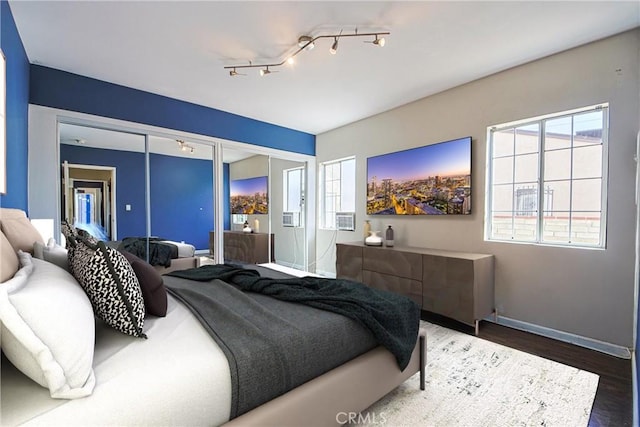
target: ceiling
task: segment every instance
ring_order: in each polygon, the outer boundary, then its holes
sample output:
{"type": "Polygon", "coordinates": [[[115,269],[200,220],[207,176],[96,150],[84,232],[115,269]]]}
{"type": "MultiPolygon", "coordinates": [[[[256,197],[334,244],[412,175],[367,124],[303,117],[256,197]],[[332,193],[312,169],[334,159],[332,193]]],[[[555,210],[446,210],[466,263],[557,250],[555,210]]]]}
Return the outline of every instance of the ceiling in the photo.
{"type": "Polygon", "coordinates": [[[555,53],[640,26],[640,1],[563,1],[465,2],[431,1],[416,2],[270,1],[136,1],[13,1],[9,3],[30,62],[222,110],[316,135],[464,83],[555,53]],[[379,48],[359,38],[342,38],[336,56],[328,53],[333,39],[319,39],[314,50],[297,55],[295,65],[278,67],[278,72],[260,78],[257,68],[249,70],[246,76],[230,77],[226,65],[282,61],[295,50],[298,37],[304,34],[315,36],[340,32],[351,33],[357,28],[359,32],[390,31],[385,48],[379,48]]]}

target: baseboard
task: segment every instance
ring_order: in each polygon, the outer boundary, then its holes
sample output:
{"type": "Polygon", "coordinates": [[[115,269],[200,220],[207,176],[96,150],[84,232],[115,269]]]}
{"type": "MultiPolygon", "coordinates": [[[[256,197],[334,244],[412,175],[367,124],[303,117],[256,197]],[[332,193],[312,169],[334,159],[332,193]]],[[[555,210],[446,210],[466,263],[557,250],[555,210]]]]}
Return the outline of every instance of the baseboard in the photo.
{"type": "Polygon", "coordinates": [[[292,263],[287,261],[277,260],[277,264],[280,265],[297,270],[300,270],[304,268],[304,267],[302,264],[298,263],[292,263]]]}
{"type": "Polygon", "coordinates": [[[336,277],[336,273],[334,272],[319,270],[315,273],[323,277],[335,279],[336,277]]]}
{"type": "Polygon", "coordinates": [[[307,272],[303,270],[297,269],[298,268],[288,266],[281,262],[277,263],[279,264],[273,263],[262,263],[257,265],[259,265],[297,277],[311,276],[318,277],[318,275],[313,273],[307,272]]]}
{"type": "MultiPolygon", "coordinates": [[[[632,355],[630,349],[626,347],[604,342],[597,340],[541,326],[502,316],[498,316],[497,324],[506,326],[565,342],[580,346],[625,359],[631,359],[632,355]]],[[[485,319],[485,320],[494,322],[493,315],[485,319]]]]}

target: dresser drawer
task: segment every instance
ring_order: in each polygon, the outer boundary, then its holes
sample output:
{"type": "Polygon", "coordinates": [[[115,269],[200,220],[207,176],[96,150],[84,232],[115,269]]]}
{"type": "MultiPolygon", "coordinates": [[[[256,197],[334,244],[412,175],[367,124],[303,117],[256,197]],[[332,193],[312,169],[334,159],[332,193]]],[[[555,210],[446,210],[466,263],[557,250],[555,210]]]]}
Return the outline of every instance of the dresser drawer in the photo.
{"type": "Polygon", "coordinates": [[[420,306],[422,303],[422,283],[419,281],[399,277],[365,270],[363,270],[363,283],[373,288],[392,292],[406,296],[410,298],[420,306]]]}
{"type": "Polygon", "coordinates": [[[360,282],[362,282],[362,266],[363,268],[362,248],[348,245],[336,244],[336,278],[348,279],[360,282]]]}
{"type": "Polygon", "coordinates": [[[384,274],[420,281],[422,280],[422,255],[420,254],[395,250],[390,248],[376,247],[363,247],[363,269],[384,274]]]}

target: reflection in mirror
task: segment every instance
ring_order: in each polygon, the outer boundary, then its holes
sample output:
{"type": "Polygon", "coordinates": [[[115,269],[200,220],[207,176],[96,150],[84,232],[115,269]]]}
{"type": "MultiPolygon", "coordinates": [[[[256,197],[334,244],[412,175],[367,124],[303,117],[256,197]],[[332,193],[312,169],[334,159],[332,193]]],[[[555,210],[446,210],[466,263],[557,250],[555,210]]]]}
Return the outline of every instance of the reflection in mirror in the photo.
{"type": "Polygon", "coordinates": [[[146,236],[145,181],[145,137],[141,135],[69,124],[59,123],[61,171],[61,196],[62,218],[83,228],[91,228],[93,234],[105,240],[116,240],[128,236],[146,236]]]}
{"type": "Polygon", "coordinates": [[[225,184],[229,194],[225,199],[228,206],[224,222],[225,226],[223,241],[225,261],[248,264],[254,264],[267,263],[273,260],[275,255],[273,235],[269,233],[269,218],[268,214],[271,208],[269,201],[269,190],[273,188],[269,180],[269,161],[267,156],[229,148],[223,148],[223,157],[225,184]]]}
{"type": "Polygon", "coordinates": [[[272,231],[275,237],[275,262],[280,265],[304,271],[308,270],[305,247],[306,237],[305,192],[306,166],[304,162],[299,162],[270,157],[270,165],[272,188],[271,207],[270,211],[272,231]]]}
{"type": "Polygon", "coordinates": [[[149,143],[150,208],[151,236],[172,242],[177,251],[175,255],[181,258],[193,257],[196,251],[207,253],[209,245],[209,233],[214,223],[214,183],[213,146],[186,140],[150,136],[149,143]]]}

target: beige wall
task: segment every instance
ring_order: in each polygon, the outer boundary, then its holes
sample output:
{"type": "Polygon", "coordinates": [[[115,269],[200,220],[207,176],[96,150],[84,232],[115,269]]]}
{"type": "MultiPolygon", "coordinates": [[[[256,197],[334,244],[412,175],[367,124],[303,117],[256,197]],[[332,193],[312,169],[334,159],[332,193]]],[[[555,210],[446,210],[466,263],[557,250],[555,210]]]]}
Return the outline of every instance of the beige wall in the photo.
{"type": "MultiPolygon", "coordinates": [[[[374,230],[394,225],[396,244],[494,254],[496,258],[496,305],[501,315],[516,320],[616,345],[631,347],[633,342],[634,270],[634,239],[636,224],[633,191],[635,175],[634,153],[639,111],[639,62],[640,30],[635,30],[505,71],[317,136],[316,154],[318,163],[356,154],[357,206],[358,229],[354,232],[338,232],[337,241],[361,240],[366,200],[366,157],[472,135],[472,214],[468,216],[446,217],[370,217],[374,230]],[[484,225],[486,138],[488,126],[595,104],[610,102],[608,214],[606,250],[575,249],[535,245],[488,242],[484,240],[484,225]]],[[[318,271],[335,271],[335,250],[331,241],[334,232],[318,230],[316,252],[321,255],[328,249],[327,255],[318,261],[318,271]]]]}

